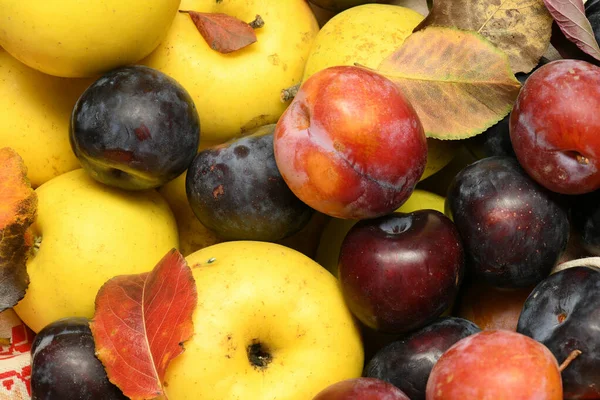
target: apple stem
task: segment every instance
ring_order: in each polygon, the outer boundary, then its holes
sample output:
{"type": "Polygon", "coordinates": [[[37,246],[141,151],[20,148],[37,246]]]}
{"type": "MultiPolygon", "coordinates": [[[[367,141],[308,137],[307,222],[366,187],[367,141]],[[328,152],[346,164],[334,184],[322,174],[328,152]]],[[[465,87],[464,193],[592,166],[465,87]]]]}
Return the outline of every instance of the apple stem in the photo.
{"type": "Polygon", "coordinates": [[[263,27],[265,23],[261,16],[257,14],[255,18],[252,22],[249,23],[250,26],[254,29],[262,28],[263,27]]]}
{"type": "Polygon", "coordinates": [[[288,102],[289,101],[293,99],[297,94],[300,87],[300,84],[298,84],[285,89],[284,88],[281,92],[280,98],[282,103],[288,102]]]}
{"type": "Polygon", "coordinates": [[[572,351],[559,367],[559,371],[561,372],[569,366],[572,361],[582,354],[582,352],[581,351],[576,349],[572,351]]]}

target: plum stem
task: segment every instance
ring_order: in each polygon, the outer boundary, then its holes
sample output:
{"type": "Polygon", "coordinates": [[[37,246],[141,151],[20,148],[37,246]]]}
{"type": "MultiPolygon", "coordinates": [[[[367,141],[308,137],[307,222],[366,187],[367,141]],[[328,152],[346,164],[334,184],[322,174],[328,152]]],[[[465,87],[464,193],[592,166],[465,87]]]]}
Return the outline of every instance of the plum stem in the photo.
{"type": "Polygon", "coordinates": [[[569,366],[572,361],[582,354],[581,350],[576,349],[571,352],[565,360],[561,363],[559,367],[559,371],[561,372],[569,366]]]}
{"type": "Polygon", "coordinates": [[[281,92],[280,98],[282,103],[288,102],[289,101],[293,99],[297,94],[299,90],[300,86],[300,84],[298,84],[285,89],[284,88],[281,92]]]}
{"type": "Polygon", "coordinates": [[[581,155],[577,155],[576,158],[579,164],[585,165],[589,164],[589,160],[588,158],[581,155]]]}

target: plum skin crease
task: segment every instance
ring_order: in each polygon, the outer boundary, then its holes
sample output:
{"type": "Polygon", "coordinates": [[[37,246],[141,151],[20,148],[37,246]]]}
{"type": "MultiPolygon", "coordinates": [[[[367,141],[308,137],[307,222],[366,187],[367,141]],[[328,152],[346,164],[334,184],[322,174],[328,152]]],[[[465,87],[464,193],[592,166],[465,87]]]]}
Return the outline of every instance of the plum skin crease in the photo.
{"type": "Polygon", "coordinates": [[[341,66],[328,68],[311,76],[301,87],[296,96],[277,123],[274,140],[274,148],[276,163],[285,181],[296,196],[313,208],[325,214],[340,218],[364,219],[385,215],[395,210],[409,197],[424,170],[427,159],[427,143],[422,125],[412,106],[392,81],[373,71],[357,67],[341,66]]]}

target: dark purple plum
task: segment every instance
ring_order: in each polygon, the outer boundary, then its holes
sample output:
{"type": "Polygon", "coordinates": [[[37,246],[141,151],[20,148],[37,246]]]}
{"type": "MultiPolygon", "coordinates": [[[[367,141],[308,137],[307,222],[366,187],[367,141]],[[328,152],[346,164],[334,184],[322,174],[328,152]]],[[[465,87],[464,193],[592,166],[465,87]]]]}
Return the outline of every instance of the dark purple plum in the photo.
{"type": "Polygon", "coordinates": [[[389,382],[399,388],[413,400],[425,400],[427,381],[434,365],[444,352],[461,339],[481,331],[474,323],[465,319],[453,317],[444,317],[438,319],[425,327],[407,337],[391,343],[379,350],[367,365],[364,372],[364,376],[376,378],[389,382]]]}
{"type": "Polygon", "coordinates": [[[585,259],[582,259],[582,266],[575,266],[552,274],[537,285],[524,304],[517,327],[517,331],[542,343],[551,351],[560,364],[575,350],[583,352],[562,371],[564,399],[600,399],[600,335],[598,331],[600,320],[600,268],[585,266],[585,259]]]}
{"type": "Polygon", "coordinates": [[[179,83],[162,72],[143,66],[131,66],[117,69],[107,73],[92,84],[81,96],[73,109],[70,128],[70,140],[72,148],[84,169],[95,179],[105,184],[129,190],[142,190],[158,187],[175,178],[186,170],[196,154],[200,138],[200,121],[192,98],[179,83]]]}
{"type": "Polygon", "coordinates": [[[276,241],[295,233],[307,224],[314,211],[294,195],[283,179],[275,162],[273,146],[273,133],[275,124],[262,127],[248,136],[206,149],[198,153],[187,172],[186,179],[186,190],[189,203],[193,211],[202,224],[214,231],[222,238],[230,240],[245,240],[276,241]]]}
{"type": "Polygon", "coordinates": [[[343,295],[350,310],[365,325],[378,331],[390,333],[405,333],[424,326],[442,314],[454,300],[461,282],[464,268],[464,254],[458,231],[450,219],[436,210],[420,210],[412,213],[393,213],[379,218],[360,221],[353,226],[345,237],[340,250],[338,273],[343,295]]]}
{"type": "Polygon", "coordinates": [[[71,317],[58,320],[46,326],[36,335],[31,349],[32,359],[31,384],[32,400],[63,400],[67,399],[88,400],[127,400],[120,390],[108,380],[105,370],[101,362],[95,355],[95,346],[88,319],[76,317],[71,317]]]}
{"type": "Polygon", "coordinates": [[[583,248],[593,255],[600,255],[600,190],[586,194],[574,196],[570,199],[572,204],[572,228],[576,231],[579,236],[579,242],[583,248]]]}
{"type": "Polygon", "coordinates": [[[514,288],[525,287],[536,284],[546,277],[565,249],[569,238],[569,223],[567,213],[558,196],[541,187],[528,176],[515,158],[495,156],[480,160],[464,168],[454,179],[449,188],[446,200],[446,214],[452,218],[458,229],[464,245],[468,270],[493,286],[505,288],[514,288]]]}

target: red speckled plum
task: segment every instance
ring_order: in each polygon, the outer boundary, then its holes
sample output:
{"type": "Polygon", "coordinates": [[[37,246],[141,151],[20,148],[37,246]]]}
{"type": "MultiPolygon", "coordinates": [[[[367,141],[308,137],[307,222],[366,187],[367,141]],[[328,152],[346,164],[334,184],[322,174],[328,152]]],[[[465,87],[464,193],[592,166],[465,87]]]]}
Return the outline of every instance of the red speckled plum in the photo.
{"type": "Polygon", "coordinates": [[[552,191],[565,194],[578,194],[587,193],[600,188],[600,68],[584,61],[574,60],[558,60],[542,66],[530,76],[520,92],[510,117],[510,135],[514,150],[520,163],[531,177],[539,183],[552,191]]]}
{"type": "Polygon", "coordinates": [[[371,70],[349,66],[326,68],[310,77],[300,88],[297,95],[280,119],[275,129],[274,148],[276,163],[284,179],[295,195],[311,207],[325,214],[340,218],[360,219],[381,216],[392,212],[407,200],[423,172],[427,159],[427,144],[422,125],[414,109],[393,82],[371,70]]]}
{"type": "Polygon", "coordinates": [[[542,344],[524,335],[515,332],[500,330],[489,330],[480,332],[460,340],[444,353],[433,368],[427,384],[426,393],[426,400],[465,400],[469,399],[486,400],[563,400],[563,395],[561,377],[557,361],[549,350],[542,344]]]}

